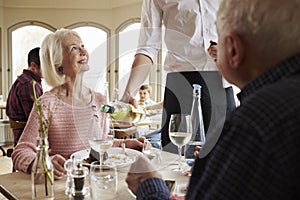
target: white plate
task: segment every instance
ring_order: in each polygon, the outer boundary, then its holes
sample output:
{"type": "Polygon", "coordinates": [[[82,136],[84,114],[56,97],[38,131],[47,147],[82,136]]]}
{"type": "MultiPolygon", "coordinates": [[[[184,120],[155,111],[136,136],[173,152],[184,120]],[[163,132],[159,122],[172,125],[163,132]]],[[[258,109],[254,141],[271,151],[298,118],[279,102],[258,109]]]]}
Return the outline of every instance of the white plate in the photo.
{"type": "MultiPolygon", "coordinates": [[[[123,149],[118,147],[113,147],[109,149],[108,150],[108,154],[109,158],[104,162],[113,163],[117,166],[115,167],[119,168],[126,167],[134,162],[136,157],[140,155],[142,155],[142,153],[136,150],[126,148],[125,150],[128,156],[125,156],[123,153],[123,149]]],[[[78,159],[83,160],[89,158],[90,149],[85,149],[87,150],[82,150],[74,153],[70,156],[72,157],[73,155],[75,159],[78,159]]],[[[84,165],[88,166],[91,164],[87,163],[84,163],[84,165]]]]}

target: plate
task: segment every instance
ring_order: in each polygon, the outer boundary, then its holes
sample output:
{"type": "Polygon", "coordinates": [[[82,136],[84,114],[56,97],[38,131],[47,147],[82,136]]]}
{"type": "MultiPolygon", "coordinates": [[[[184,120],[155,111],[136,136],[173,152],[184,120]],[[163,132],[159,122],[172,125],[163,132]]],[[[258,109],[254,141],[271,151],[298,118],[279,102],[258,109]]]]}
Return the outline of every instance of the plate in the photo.
{"type": "MultiPolygon", "coordinates": [[[[109,163],[113,163],[115,164],[117,168],[121,168],[126,167],[133,163],[134,162],[136,157],[140,155],[142,155],[142,153],[136,150],[131,149],[127,148],[125,150],[128,156],[125,156],[123,153],[123,149],[118,147],[113,147],[109,149],[108,150],[108,158],[105,162],[109,163]]],[[[91,149],[85,149],[87,150],[82,150],[74,153],[70,156],[72,157],[73,155],[75,159],[78,159],[83,160],[89,158],[90,150],[91,149]]],[[[89,166],[90,166],[90,163],[84,163],[84,165],[89,166]]]]}

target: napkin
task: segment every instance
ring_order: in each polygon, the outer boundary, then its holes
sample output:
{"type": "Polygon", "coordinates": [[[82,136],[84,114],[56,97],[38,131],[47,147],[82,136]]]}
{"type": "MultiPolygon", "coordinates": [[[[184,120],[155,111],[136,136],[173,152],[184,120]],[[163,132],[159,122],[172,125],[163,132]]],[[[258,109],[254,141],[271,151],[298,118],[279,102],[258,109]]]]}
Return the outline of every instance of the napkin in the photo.
{"type": "Polygon", "coordinates": [[[129,173],[143,173],[152,172],[156,171],[156,169],[152,163],[150,162],[148,158],[143,155],[141,155],[137,157],[135,162],[133,163],[132,164],[129,170],[129,173]]]}

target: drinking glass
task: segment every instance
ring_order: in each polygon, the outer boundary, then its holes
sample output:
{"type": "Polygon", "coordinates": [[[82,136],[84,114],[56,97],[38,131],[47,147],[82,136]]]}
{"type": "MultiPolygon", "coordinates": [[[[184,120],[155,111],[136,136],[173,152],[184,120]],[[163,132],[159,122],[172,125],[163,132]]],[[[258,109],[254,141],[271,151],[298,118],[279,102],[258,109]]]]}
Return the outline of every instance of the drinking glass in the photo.
{"type": "Polygon", "coordinates": [[[73,169],[74,157],[73,157],[69,159],[64,163],[64,167],[67,173],[66,184],[65,194],[67,195],[71,195],[72,193],[72,189],[73,181],[71,175],[73,169]]]}
{"type": "Polygon", "coordinates": [[[183,169],[181,165],[181,157],[182,147],[188,143],[191,139],[192,133],[192,129],[191,116],[186,114],[172,114],[170,118],[169,127],[169,137],[172,143],[178,147],[178,168],[173,169],[173,171],[183,171],[183,169]]]}
{"type": "MultiPolygon", "coordinates": [[[[92,148],[91,153],[99,152],[99,158],[100,164],[104,164],[107,157],[107,150],[112,147],[113,143],[114,135],[115,137],[113,126],[110,119],[108,117],[106,123],[106,127],[102,129],[100,127],[100,123],[97,115],[96,114],[91,118],[91,123],[89,129],[89,144],[91,148],[92,148]]],[[[93,155],[94,157],[98,159],[98,155],[93,155]]]]}
{"type": "Polygon", "coordinates": [[[90,170],[90,189],[91,199],[95,199],[108,200],[115,199],[117,190],[117,170],[115,166],[113,165],[104,165],[99,163],[101,162],[98,161],[94,161],[96,162],[91,163],[90,170]]]}
{"type": "Polygon", "coordinates": [[[161,140],[162,139],[153,137],[154,138],[148,138],[144,140],[143,153],[150,161],[157,164],[161,162],[161,157],[162,149],[161,140]]]}

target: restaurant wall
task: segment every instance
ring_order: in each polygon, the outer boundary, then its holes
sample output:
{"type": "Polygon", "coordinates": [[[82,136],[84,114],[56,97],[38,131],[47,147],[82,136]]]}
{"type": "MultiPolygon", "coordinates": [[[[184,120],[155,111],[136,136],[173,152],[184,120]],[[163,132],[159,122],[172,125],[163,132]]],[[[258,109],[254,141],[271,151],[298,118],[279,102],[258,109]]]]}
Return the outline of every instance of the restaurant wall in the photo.
{"type": "Polygon", "coordinates": [[[3,91],[2,93],[3,87],[3,83],[2,79],[3,80],[2,76],[3,72],[2,74],[3,68],[2,57],[3,47],[2,43],[3,39],[3,27],[2,29],[3,25],[3,0],[0,0],[0,95],[2,95],[3,91]]]}
{"type": "MultiPolygon", "coordinates": [[[[0,26],[2,33],[2,39],[1,44],[2,54],[0,60],[2,60],[1,88],[5,98],[11,85],[8,82],[8,74],[7,70],[8,66],[8,51],[7,30],[12,26],[24,21],[37,21],[48,24],[56,29],[64,27],[77,23],[84,22],[92,22],[100,24],[110,29],[111,34],[115,34],[115,29],[128,19],[140,17],[141,7],[141,0],[130,1],[126,5],[123,1],[113,1],[107,5],[108,0],[105,5],[94,8],[73,8],[68,8],[65,4],[60,8],[48,8],[41,6],[19,6],[3,4],[4,0],[0,0],[0,26]]],[[[115,48],[114,43],[111,43],[111,48],[115,48]]],[[[111,54],[116,51],[111,50],[111,54]]],[[[41,0],[36,2],[42,2],[41,0]]]]}

